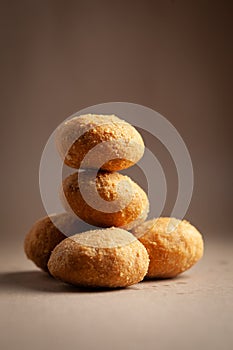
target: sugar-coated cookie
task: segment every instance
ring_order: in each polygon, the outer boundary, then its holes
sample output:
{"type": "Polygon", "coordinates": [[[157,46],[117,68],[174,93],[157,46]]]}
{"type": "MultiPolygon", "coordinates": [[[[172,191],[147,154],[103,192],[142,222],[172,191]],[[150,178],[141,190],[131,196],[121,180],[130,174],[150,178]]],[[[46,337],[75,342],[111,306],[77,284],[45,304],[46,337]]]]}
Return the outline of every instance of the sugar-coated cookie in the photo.
{"type": "Polygon", "coordinates": [[[163,217],[147,221],[132,230],[134,234],[146,248],[150,258],[150,262],[147,277],[150,278],[166,278],[173,277],[183,272],[193,266],[203,255],[204,248],[202,236],[197,229],[188,222],[189,221],[183,220],[183,221],[172,218],[163,217]]]}
{"type": "Polygon", "coordinates": [[[93,287],[107,287],[111,288],[120,287],[125,287],[141,281],[144,277],[148,268],[149,260],[147,252],[144,246],[130,233],[124,230],[117,228],[108,228],[104,229],[94,230],[75,235],[62,241],[53,251],[49,260],[48,265],[49,270],[52,276],[65,282],[75,285],[93,287]]]}
{"type": "Polygon", "coordinates": [[[60,192],[63,199],[64,205],[67,210],[71,209],[77,216],[89,224],[101,227],[110,227],[112,226],[130,229],[144,221],[147,216],[149,208],[149,202],[146,193],[134,182],[128,177],[116,172],[106,172],[102,171],[98,173],[97,178],[91,170],[84,173],[74,173],[66,178],[63,182],[63,191],[60,192]]]}
{"type": "Polygon", "coordinates": [[[133,126],[114,115],[106,115],[88,114],[86,115],[76,116],[61,124],[56,131],[56,144],[59,152],[66,165],[75,168],[99,168],[110,171],[115,171],[125,169],[138,162],[144,152],[144,144],[141,136],[133,126]]]}
{"type": "Polygon", "coordinates": [[[43,218],[34,223],[34,224],[26,236],[24,242],[24,249],[27,257],[35,263],[35,265],[42,269],[42,270],[47,271],[47,263],[49,259],[51,252],[55,247],[56,245],[69,236],[84,230],[90,230],[90,226],[84,223],[79,221],[74,217],[66,213],[61,214],[55,214],[43,218]]]}

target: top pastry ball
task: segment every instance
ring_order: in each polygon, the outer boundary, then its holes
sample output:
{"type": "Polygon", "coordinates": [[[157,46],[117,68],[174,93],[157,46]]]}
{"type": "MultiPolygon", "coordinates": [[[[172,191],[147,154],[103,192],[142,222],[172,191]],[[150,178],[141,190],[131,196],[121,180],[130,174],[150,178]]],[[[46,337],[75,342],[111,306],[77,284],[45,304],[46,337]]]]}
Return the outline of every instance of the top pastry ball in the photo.
{"type": "Polygon", "coordinates": [[[114,115],[105,115],[87,114],[85,115],[77,116],[64,122],[57,128],[56,135],[56,143],[58,151],[65,164],[74,168],[92,168],[110,171],[116,171],[128,168],[138,162],[144,154],[144,145],[142,137],[132,125],[114,115]]]}

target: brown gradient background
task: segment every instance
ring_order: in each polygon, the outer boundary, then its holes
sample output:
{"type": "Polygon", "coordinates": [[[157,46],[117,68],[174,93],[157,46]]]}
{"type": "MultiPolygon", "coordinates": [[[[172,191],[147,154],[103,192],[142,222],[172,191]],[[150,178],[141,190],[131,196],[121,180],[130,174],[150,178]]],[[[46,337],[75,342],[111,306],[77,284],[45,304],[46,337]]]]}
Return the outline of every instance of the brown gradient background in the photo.
{"type": "MultiPolygon", "coordinates": [[[[136,1],[132,2],[86,1],[1,1],[1,162],[1,217],[3,238],[22,240],[25,233],[34,221],[45,214],[41,201],[38,182],[38,171],[41,154],[48,138],[57,125],[70,115],[85,107],[103,102],[120,101],[137,103],[150,107],[165,116],[177,129],[186,143],[193,161],[195,180],[193,199],[186,217],[198,226],[205,235],[223,235],[231,233],[232,185],[232,133],[233,117],[232,90],[233,30],[232,13],[232,1],[136,1]]],[[[169,195],[164,214],[169,215],[176,194],[176,175],[173,163],[162,147],[155,143],[152,148],[164,167],[168,182],[169,195]]],[[[147,139],[150,144],[155,141],[147,139]]]]}
{"type": "MultiPolygon", "coordinates": [[[[169,349],[232,349],[232,306],[233,271],[232,247],[228,239],[232,234],[232,152],[233,100],[232,96],[233,68],[233,8],[232,1],[190,1],[184,0],[128,1],[0,0],[1,50],[0,58],[1,114],[1,211],[0,296],[0,324],[2,349],[89,349],[169,349]],[[143,282],[125,290],[104,292],[81,291],[53,280],[38,270],[25,258],[22,245],[24,236],[34,221],[45,215],[39,192],[39,162],[45,143],[57,125],[70,115],[88,106],[111,101],[132,102],[150,107],[163,115],[177,128],[188,148],[193,162],[195,181],[193,198],[186,217],[200,229],[205,238],[206,253],[203,260],[192,270],[175,280],[143,282]]],[[[177,180],[173,162],[162,145],[147,134],[145,142],[150,146],[162,164],[168,181],[168,196],[164,214],[169,215],[176,196],[177,180]]],[[[142,175],[135,169],[129,171],[145,186],[142,175]]]]}

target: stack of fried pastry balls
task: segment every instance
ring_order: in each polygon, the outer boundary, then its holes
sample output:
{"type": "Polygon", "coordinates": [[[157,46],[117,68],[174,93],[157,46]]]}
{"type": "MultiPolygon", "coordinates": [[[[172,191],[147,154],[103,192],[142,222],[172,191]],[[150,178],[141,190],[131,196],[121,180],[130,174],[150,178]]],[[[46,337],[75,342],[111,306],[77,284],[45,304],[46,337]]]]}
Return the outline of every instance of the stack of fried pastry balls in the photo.
{"type": "Polygon", "coordinates": [[[133,126],[114,115],[102,115],[88,114],[72,118],[60,125],[56,133],[56,143],[58,151],[67,166],[78,169],[63,181],[61,191],[61,199],[65,209],[63,214],[54,214],[44,218],[35,223],[25,238],[24,247],[26,255],[40,268],[48,272],[54,277],[64,282],[79,286],[94,287],[106,287],[110,288],[125,287],[139,282],[145,278],[167,278],[174,277],[193,266],[203,255],[203,242],[202,237],[198,230],[188,222],[170,218],[156,218],[145,222],[149,211],[149,202],[146,194],[141,187],[128,177],[118,172],[135,164],[140,160],[144,152],[144,145],[142,137],[133,126]]]}

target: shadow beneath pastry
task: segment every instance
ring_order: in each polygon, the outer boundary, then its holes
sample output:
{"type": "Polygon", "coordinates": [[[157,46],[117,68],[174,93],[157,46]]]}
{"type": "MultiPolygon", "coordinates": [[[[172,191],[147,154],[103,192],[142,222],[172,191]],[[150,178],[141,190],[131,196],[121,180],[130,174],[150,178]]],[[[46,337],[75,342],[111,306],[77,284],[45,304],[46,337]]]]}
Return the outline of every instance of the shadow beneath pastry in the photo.
{"type": "Polygon", "coordinates": [[[1,288],[0,293],[8,292],[12,293],[32,291],[36,292],[55,293],[90,293],[110,292],[119,291],[125,288],[117,288],[113,289],[107,288],[93,288],[79,287],[63,283],[55,279],[48,274],[42,271],[37,271],[31,270],[33,271],[8,272],[4,273],[0,273],[0,282],[1,288]]]}
{"type": "Polygon", "coordinates": [[[176,285],[184,285],[188,284],[190,277],[188,274],[182,274],[177,276],[169,278],[145,278],[144,280],[137,284],[133,285],[130,287],[129,288],[137,290],[142,290],[156,288],[166,287],[170,287],[176,285]]]}
{"type": "Polygon", "coordinates": [[[183,274],[180,274],[176,276],[172,277],[168,277],[164,278],[163,277],[151,278],[147,278],[147,276],[144,280],[144,282],[154,282],[158,283],[171,282],[182,280],[186,280],[189,279],[189,275],[185,273],[181,273],[183,274]]]}
{"type": "Polygon", "coordinates": [[[164,279],[146,279],[139,283],[135,285],[130,286],[126,288],[95,288],[79,287],[64,283],[55,279],[50,275],[42,271],[31,270],[33,271],[26,271],[12,272],[0,273],[0,282],[1,288],[0,293],[8,292],[7,293],[29,292],[60,293],[86,293],[91,294],[98,293],[109,292],[113,293],[122,290],[132,290],[153,288],[161,286],[168,286],[175,283],[186,284],[189,276],[184,274],[178,276],[174,278],[164,279]]]}

